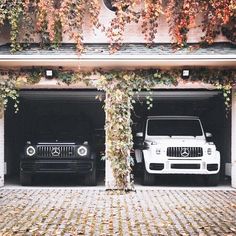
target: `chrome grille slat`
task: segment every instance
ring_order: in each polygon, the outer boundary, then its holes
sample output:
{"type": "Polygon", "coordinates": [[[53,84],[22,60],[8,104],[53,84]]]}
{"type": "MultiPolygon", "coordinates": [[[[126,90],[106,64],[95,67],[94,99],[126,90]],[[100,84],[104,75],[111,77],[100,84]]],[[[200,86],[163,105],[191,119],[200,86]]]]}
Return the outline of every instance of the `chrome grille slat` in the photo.
{"type": "Polygon", "coordinates": [[[179,157],[183,158],[183,157],[187,158],[196,157],[202,157],[203,155],[203,151],[202,147],[168,147],[167,150],[167,156],[170,157],[179,157]],[[182,149],[187,149],[189,153],[189,155],[187,156],[182,156],[181,153],[182,149]]]}
{"type": "Polygon", "coordinates": [[[47,157],[54,158],[61,157],[59,158],[73,157],[75,154],[75,146],[61,145],[38,145],[37,148],[37,153],[38,157],[47,157]],[[53,149],[57,148],[59,152],[59,155],[55,156],[52,153],[53,149]]]}

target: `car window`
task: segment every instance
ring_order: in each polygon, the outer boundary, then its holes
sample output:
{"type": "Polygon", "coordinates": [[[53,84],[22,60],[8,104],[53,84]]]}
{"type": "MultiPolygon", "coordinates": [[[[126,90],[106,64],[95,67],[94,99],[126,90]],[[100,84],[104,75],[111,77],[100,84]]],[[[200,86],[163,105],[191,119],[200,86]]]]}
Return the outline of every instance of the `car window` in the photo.
{"type": "Polygon", "coordinates": [[[148,120],[147,135],[152,136],[200,136],[202,135],[202,131],[199,120],[148,120]]]}
{"type": "Polygon", "coordinates": [[[80,137],[83,138],[88,138],[91,134],[92,125],[83,117],[73,116],[64,116],[52,115],[50,116],[40,116],[33,119],[31,130],[31,136],[39,138],[41,137],[43,138],[48,137],[57,138],[61,138],[76,139],[80,137]]]}

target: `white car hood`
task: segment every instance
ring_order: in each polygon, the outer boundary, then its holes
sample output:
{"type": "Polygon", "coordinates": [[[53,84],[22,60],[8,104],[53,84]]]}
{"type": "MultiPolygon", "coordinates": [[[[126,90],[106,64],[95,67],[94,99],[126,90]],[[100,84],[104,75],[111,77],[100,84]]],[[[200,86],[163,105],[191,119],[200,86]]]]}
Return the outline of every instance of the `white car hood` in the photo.
{"type": "Polygon", "coordinates": [[[168,146],[170,147],[183,146],[181,147],[201,146],[207,143],[204,137],[192,137],[186,136],[188,137],[154,137],[152,138],[148,137],[145,141],[154,145],[168,146]]]}

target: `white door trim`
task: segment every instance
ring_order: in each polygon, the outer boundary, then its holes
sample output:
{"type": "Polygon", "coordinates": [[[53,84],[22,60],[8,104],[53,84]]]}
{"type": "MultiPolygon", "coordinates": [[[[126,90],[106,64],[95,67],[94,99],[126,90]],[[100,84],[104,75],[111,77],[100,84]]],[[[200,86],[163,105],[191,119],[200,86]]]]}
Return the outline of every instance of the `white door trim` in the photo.
{"type": "Polygon", "coordinates": [[[232,134],[231,141],[231,164],[232,162],[231,171],[231,184],[233,188],[236,188],[236,89],[233,89],[232,92],[232,108],[231,115],[232,113],[231,122],[231,136],[232,134]]]}
{"type": "Polygon", "coordinates": [[[4,114],[1,119],[0,117],[0,187],[3,187],[4,185],[4,114]]]}

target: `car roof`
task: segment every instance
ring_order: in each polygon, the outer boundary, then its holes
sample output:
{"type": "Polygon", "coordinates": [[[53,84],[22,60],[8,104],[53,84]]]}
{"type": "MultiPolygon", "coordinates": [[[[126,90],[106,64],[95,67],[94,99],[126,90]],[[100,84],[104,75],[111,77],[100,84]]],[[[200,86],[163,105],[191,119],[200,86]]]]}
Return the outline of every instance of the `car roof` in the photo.
{"type": "Polygon", "coordinates": [[[147,119],[180,119],[178,120],[184,119],[182,120],[189,119],[199,119],[199,117],[195,116],[148,116],[147,119]]]}

